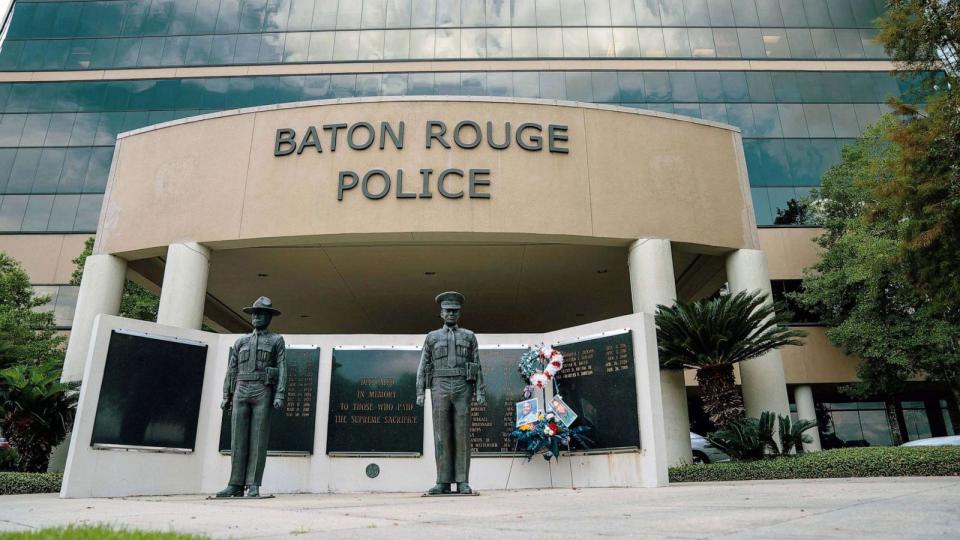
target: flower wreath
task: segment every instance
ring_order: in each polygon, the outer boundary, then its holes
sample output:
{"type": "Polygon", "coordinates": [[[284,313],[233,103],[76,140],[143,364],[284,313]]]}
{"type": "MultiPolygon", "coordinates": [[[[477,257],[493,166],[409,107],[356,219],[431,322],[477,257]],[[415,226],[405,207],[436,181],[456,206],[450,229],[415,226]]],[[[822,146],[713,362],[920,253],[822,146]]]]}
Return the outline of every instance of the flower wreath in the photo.
{"type": "Polygon", "coordinates": [[[542,389],[550,383],[563,366],[563,356],[559,351],[548,346],[542,345],[533,347],[522,355],[518,364],[518,369],[523,379],[530,385],[542,389]]]}

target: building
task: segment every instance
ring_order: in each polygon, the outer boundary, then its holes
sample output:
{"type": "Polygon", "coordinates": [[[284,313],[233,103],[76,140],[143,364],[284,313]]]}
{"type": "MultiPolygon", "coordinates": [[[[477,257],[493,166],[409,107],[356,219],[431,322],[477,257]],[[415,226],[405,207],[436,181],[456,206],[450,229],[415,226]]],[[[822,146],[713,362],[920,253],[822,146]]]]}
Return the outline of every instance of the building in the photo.
{"type": "MultiPolygon", "coordinates": [[[[773,295],[797,289],[803,270],[815,261],[814,230],[797,223],[796,201],[816,186],[823,171],[839,160],[841,147],[882,114],[886,98],[903,94],[909,84],[894,78],[870,22],[882,11],[882,0],[243,0],[45,1],[15,1],[6,21],[0,59],[0,248],[24,262],[36,288],[51,294],[60,325],[70,329],[79,288],[68,285],[73,259],[97,227],[118,134],[165,122],[234,109],[325,99],[435,96],[412,104],[464,103],[451,118],[480,121],[499,106],[468,100],[479,97],[587,102],[697,118],[740,128],[758,243],[705,242],[715,249],[690,248],[697,238],[677,241],[672,228],[630,252],[633,240],[607,237],[584,248],[542,232],[537,238],[444,237],[445,230],[422,223],[421,235],[355,237],[336,251],[319,240],[252,242],[248,250],[220,251],[211,243],[209,284],[204,287],[202,322],[219,331],[244,331],[240,308],[264,290],[295,308],[296,315],[277,322],[279,331],[294,333],[416,333],[432,326],[431,318],[409,306],[416,293],[463,285],[476,304],[470,323],[480,332],[538,332],[619,315],[672,298],[670,294],[631,303],[628,252],[634,254],[633,268],[656,259],[680,299],[712,295],[730,278],[729,249],[754,247],[765,252],[773,295]],[[523,274],[523,266],[539,256],[555,261],[548,275],[523,274]],[[428,256],[429,246],[456,244],[457,258],[428,256]],[[525,308],[532,303],[543,308],[533,316],[525,308]],[[375,315],[372,303],[390,317],[375,315]],[[253,277],[237,269],[255,268],[253,277]]],[[[837,387],[855,380],[855,362],[828,344],[821,329],[812,323],[806,346],[782,351],[783,375],[771,374],[803,415],[818,411],[824,444],[891,444],[883,403],[847,399],[837,387]]],[[[901,405],[911,439],[952,433],[958,409],[941,390],[918,381],[901,405]]],[[[170,276],[170,262],[187,259],[130,242],[129,263],[112,269],[157,290],[170,276]]],[[[661,133],[651,127],[630,143],[651,163],[673,172],[696,170],[697,152],[649,154],[661,133]],[[688,169],[675,159],[689,153],[688,169]]],[[[552,212],[553,193],[545,187],[514,212],[543,212],[542,221],[574,220],[576,206],[552,212]]],[[[710,193],[707,171],[692,182],[665,183],[659,193],[687,201],[692,192],[710,193]]],[[[677,209],[693,223],[687,233],[709,231],[711,223],[742,217],[721,212],[692,216],[677,209]]],[[[217,215],[218,199],[212,193],[180,219],[217,215]]],[[[688,377],[685,395],[672,395],[679,417],[688,395],[697,425],[695,388],[688,377]]],[[[196,165],[173,159],[153,183],[196,165]]],[[[278,163],[305,163],[301,140],[294,157],[274,157],[278,163]]],[[[370,211],[362,219],[377,224],[370,234],[391,230],[370,211]]],[[[300,136],[315,120],[286,121],[300,136]]],[[[342,209],[362,193],[354,188],[338,203],[342,209]]],[[[394,106],[377,122],[402,119],[394,106]]],[[[450,202],[437,197],[432,203],[485,204],[483,199],[450,202]]],[[[283,222],[283,208],[270,208],[270,218],[283,222]]],[[[177,228],[167,221],[161,227],[175,240],[177,228]]],[[[134,229],[126,232],[140,239],[155,231],[134,229]]],[[[411,126],[407,137],[419,143],[422,133],[411,126]]],[[[199,327],[199,314],[177,323],[199,327]]],[[[230,129],[214,131],[227,144],[230,129]]],[[[379,123],[370,135],[383,142],[379,123]]]]}

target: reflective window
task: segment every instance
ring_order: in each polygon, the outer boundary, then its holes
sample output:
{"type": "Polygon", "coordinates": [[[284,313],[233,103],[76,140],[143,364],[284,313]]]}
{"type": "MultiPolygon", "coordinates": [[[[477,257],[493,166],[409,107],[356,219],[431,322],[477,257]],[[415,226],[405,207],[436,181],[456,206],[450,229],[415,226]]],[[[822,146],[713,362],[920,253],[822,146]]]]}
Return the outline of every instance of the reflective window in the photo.
{"type": "MultiPolygon", "coordinates": [[[[93,230],[99,199],[105,186],[117,132],[215,110],[312,99],[385,95],[496,95],[611,103],[734,124],[742,129],[751,185],[756,188],[758,224],[784,224],[796,209],[795,200],[817,184],[827,168],[840,160],[840,147],[876,121],[885,109],[884,98],[905,90],[887,73],[852,72],[676,71],[619,72],[607,71],[549,72],[379,73],[291,76],[0,84],[0,196],[18,197],[5,202],[4,220],[13,230],[40,231],[93,230]]],[[[357,30],[361,54],[409,54],[408,31],[357,30]],[[376,36],[384,35],[382,46],[376,36]]],[[[332,54],[336,43],[316,37],[336,35],[332,32],[284,33],[283,55],[291,55],[332,54]]],[[[433,36],[434,54],[449,54],[470,41],[462,37],[469,31],[485,37],[475,49],[486,51],[488,28],[419,30],[418,37],[433,36]]],[[[539,48],[543,29],[494,29],[493,36],[509,35],[511,46],[533,47],[533,35],[539,48]]],[[[268,42],[270,34],[258,34],[258,55],[279,49],[279,44],[268,42]]]]}
{"type": "Polygon", "coordinates": [[[886,416],[883,402],[855,402],[851,403],[823,403],[827,419],[827,425],[821,425],[821,438],[825,448],[868,446],[889,446],[893,444],[889,423],[886,416]]]}

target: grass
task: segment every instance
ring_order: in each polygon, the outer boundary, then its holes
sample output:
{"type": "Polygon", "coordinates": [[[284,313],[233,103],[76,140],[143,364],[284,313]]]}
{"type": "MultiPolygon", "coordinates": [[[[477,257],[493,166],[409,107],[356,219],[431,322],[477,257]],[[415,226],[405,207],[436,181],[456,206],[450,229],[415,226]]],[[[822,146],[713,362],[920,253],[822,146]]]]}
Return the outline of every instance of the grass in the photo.
{"type": "Polygon", "coordinates": [[[0,532],[0,540],[117,540],[203,540],[209,537],[170,532],[145,531],[113,527],[105,525],[94,525],[76,526],[72,525],[65,527],[56,527],[24,532],[0,532]]]}
{"type": "Polygon", "coordinates": [[[60,491],[63,476],[62,473],[32,473],[10,472],[0,472],[0,495],[24,494],[37,493],[56,493],[60,491]]]}
{"type": "Polygon", "coordinates": [[[942,446],[937,447],[891,447],[849,448],[760,460],[683,466],[671,468],[669,472],[670,482],[688,482],[787,479],[918,476],[960,476],[960,446],[942,446]]]}

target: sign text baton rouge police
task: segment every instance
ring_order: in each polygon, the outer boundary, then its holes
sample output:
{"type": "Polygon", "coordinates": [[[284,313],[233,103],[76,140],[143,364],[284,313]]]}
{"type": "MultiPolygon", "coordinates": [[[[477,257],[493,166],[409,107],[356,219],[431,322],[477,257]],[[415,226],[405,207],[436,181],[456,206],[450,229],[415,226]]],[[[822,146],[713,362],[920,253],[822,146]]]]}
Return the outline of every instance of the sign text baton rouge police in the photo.
{"type": "MultiPolygon", "coordinates": [[[[491,194],[487,190],[492,182],[490,169],[484,168],[467,169],[449,168],[439,170],[419,168],[420,181],[412,180],[405,186],[404,169],[397,169],[394,175],[382,168],[374,168],[362,173],[350,170],[340,170],[337,182],[337,199],[343,201],[346,192],[359,187],[364,197],[375,200],[384,198],[393,190],[397,199],[432,198],[434,186],[441,197],[452,199],[467,197],[474,199],[491,199],[491,194]]],[[[462,120],[450,130],[446,122],[438,120],[427,120],[424,127],[424,147],[473,149],[485,144],[495,150],[505,150],[515,143],[522,150],[532,152],[568,153],[568,125],[526,122],[519,124],[515,130],[509,121],[495,127],[493,122],[487,121],[484,126],[474,120],[462,120]]],[[[338,123],[310,126],[300,134],[293,128],[280,128],[276,130],[274,155],[280,157],[307,152],[323,153],[325,149],[330,152],[343,151],[343,143],[352,151],[364,151],[377,146],[381,151],[392,145],[397,150],[404,149],[406,126],[404,121],[394,124],[384,121],[379,123],[379,129],[370,122],[362,121],[350,124],[338,123]]]]}

